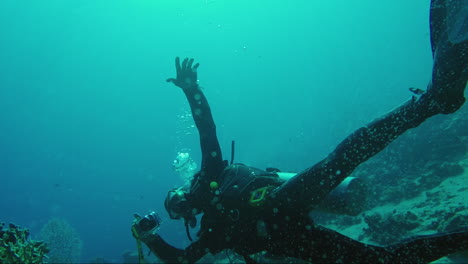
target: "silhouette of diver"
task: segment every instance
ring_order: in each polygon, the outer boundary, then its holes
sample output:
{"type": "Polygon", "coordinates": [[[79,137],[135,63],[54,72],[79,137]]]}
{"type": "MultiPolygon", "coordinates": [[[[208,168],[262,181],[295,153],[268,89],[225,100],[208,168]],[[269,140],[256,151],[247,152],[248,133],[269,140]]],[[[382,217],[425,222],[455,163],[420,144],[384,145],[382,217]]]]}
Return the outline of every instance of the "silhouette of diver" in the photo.
{"type": "Polygon", "coordinates": [[[382,150],[395,139],[409,129],[416,127],[434,115],[454,113],[465,103],[464,92],[468,78],[468,30],[467,26],[468,12],[463,0],[432,0],[430,14],[431,43],[434,62],[431,80],[426,91],[417,91],[411,99],[386,115],[357,130],[340,143],[334,151],[323,160],[286,181],[280,179],[275,171],[265,171],[241,164],[228,164],[223,158],[216,134],[216,129],[207,100],[197,83],[197,71],[199,64],[193,65],[194,59],[185,59],[182,63],[176,58],[177,78],[167,79],[183,90],[190,105],[200,136],[202,155],[201,170],[195,176],[189,189],[182,187],[169,191],[164,205],[172,219],[184,219],[187,227],[196,225],[195,215],[203,213],[198,239],[183,250],[175,248],[165,242],[151,227],[143,226],[139,217],[132,225],[133,236],[145,243],[162,261],[194,263],[209,252],[214,254],[230,248],[245,258],[246,262],[255,262],[249,255],[263,251],[279,256],[293,257],[314,263],[332,262],[355,263],[423,263],[430,262],[452,253],[468,249],[468,236],[467,227],[441,234],[414,237],[386,247],[365,244],[314,223],[308,214],[359,165],[382,150]]]}

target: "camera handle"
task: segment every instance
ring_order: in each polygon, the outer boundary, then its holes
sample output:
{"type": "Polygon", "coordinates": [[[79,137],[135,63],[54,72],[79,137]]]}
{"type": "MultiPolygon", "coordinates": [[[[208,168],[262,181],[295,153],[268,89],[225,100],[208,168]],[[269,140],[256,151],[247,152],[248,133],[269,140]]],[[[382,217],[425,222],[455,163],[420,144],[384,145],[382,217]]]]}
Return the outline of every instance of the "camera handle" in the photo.
{"type": "Polygon", "coordinates": [[[133,226],[132,229],[132,233],[133,233],[136,240],[137,245],[137,249],[138,253],[139,264],[146,264],[146,260],[145,262],[144,257],[142,246],[141,243],[142,243],[135,228],[135,226],[133,226]]]}
{"type": "Polygon", "coordinates": [[[149,215],[142,217],[138,214],[134,214],[135,220],[134,218],[134,223],[132,226],[132,233],[136,240],[139,262],[141,264],[146,264],[144,257],[142,246],[142,242],[140,238],[140,235],[136,227],[140,222],[143,218],[147,218],[149,216],[152,217],[155,222],[155,226],[148,232],[154,232],[154,230],[158,228],[161,222],[161,220],[156,212],[152,211],[149,215]]]}

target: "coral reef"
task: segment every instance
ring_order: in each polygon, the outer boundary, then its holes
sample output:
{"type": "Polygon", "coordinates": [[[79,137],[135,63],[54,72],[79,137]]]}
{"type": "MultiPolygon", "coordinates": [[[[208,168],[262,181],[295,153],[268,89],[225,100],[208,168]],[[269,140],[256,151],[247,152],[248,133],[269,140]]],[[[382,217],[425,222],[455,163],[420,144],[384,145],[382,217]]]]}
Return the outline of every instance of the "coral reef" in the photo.
{"type": "Polygon", "coordinates": [[[413,213],[408,211],[404,213],[400,213],[395,211],[392,213],[387,215],[383,215],[379,213],[374,213],[370,215],[365,215],[363,220],[367,223],[368,227],[363,229],[362,237],[367,236],[369,239],[382,245],[390,244],[400,240],[408,235],[410,231],[416,228],[420,225],[419,221],[418,216],[413,213]]]}
{"type": "Polygon", "coordinates": [[[80,261],[82,246],[82,242],[77,232],[66,220],[58,218],[52,218],[41,230],[39,234],[40,239],[44,240],[48,245],[50,249],[50,253],[48,254],[50,263],[79,263],[80,261]]]}
{"type": "Polygon", "coordinates": [[[29,230],[10,223],[11,224],[0,223],[0,263],[22,263],[31,264],[44,263],[44,259],[49,251],[47,246],[44,242],[32,240],[28,238],[29,234],[29,230]]]}
{"type": "MultiPolygon", "coordinates": [[[[419,235],[428,235],[459,230],[468,226],[468,206],[466,202],[466,195],[468,179],[468,154],[465,159],[457,163],[462,166],[464,173],[447,178],[437,186],[423,191],[417,196],[410,199],[405,199],[397,203],[387,203],[373,208],[355,217],[335,215],[333,220],[330,216],[313,217],[317,223],[336,230],[345,235],[365,243],[385,245],[389,245],[419,235]],[[355,218],[352,222],[347,220],[355,218]]],[[[468,263],[468,252],[460,252],[438,260],[437,263],[468,263]]],[[[424,172],[428,175],[435,175],[440,168],[447,168],[447,172],[457,167],[446,166],[441,162],[440,166],[432,167],[432,171],[424,172]]]]}

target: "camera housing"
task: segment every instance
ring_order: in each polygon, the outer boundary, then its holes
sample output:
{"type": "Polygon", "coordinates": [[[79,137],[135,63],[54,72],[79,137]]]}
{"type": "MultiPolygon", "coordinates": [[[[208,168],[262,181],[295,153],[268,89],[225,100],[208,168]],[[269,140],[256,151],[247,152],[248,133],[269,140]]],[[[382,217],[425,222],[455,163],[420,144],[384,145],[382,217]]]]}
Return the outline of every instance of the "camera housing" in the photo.
{"type": "Polygon", "coordinates": [[[151,231],[159,227],[161,222],[161,220],[157,213],[153,211],[149,214],[143,217],[139,220],[138,225],[140,227],[141,231],[148,232],[146,231],[151,231]]]}

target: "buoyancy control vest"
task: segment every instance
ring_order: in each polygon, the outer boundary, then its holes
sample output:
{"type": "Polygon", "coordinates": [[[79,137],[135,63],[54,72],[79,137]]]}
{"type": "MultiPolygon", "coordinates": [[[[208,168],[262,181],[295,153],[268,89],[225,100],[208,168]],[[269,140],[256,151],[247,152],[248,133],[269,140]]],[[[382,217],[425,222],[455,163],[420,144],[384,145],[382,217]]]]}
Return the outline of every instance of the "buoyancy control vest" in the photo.
{"type": "Polygon", "coordinates": [[[240,164],[234,164],[225,168],[222,174],[217,179],[218,188],[214,192],[215,195],[214,202],[222,202],[224,207],[233,207],[256,206],[255,199],[256,191],[265,189],[265,190],[274,188],[284,183],[286,181],[279,177],[277,173],[273,172],[269,172],[256,168],[240,164]]]}

